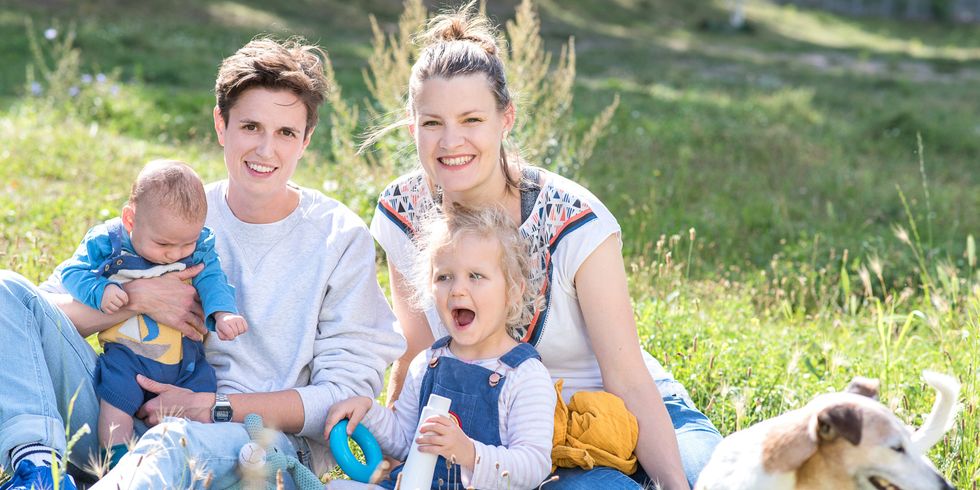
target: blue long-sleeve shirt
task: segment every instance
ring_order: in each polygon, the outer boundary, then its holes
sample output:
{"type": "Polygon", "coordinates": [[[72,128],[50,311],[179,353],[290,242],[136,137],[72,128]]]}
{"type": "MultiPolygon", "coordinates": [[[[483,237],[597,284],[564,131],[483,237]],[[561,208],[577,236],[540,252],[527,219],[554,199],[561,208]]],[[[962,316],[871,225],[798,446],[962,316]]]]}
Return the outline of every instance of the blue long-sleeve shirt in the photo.
{"type": "Polygon", "coordinates": [[[119,284],[135,277],[156,277],[165,273],[204,263],[204,269],[192,279],[192,284],[199,294],[209,330],[214,331],[214,314],[222,311],[237,314],[234,287],[230,285],[221,267],[219,257],[215,249],[215,236],[207,226],[203,228],[197,240],[195,250],[190,256],[172,264],[155,264],[137,255],[128,234],[119,218],[114,218],[93,227],[89,230],[73,256],[61,270],[61,280],[67,291],[77,300],[95,309],[101,309],[101,301],[106,287],[110,284],[119,284]],[[123,270],[127,274],[119,274],[123,270]]]}

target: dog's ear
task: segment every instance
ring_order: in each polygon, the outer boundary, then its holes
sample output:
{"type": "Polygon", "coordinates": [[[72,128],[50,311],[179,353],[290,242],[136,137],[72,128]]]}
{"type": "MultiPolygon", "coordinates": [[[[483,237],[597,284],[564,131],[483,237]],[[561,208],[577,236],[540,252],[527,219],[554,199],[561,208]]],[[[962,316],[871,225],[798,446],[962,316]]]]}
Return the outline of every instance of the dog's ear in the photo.
{"type": "Polygon", "coordinates": [[[782,415],[767,433],[762,443],[762,460],[765,471],[769,473],[779,473],[795,471],[817,452],[819,444],[832,441],[841,437],[855,445],[860,443],[863,423],[861,411],[851,403],[837,403],[820,409],[815,415],[813,410],[804,409],[795,413],[782,415]]]}
{"type": "Polygon", "coordinates": [[[778,422],[767,432],[762,444],[762,461],[764,470],[769,473],[782,473],[795,471],[817,451],[817,439],[811,432],[809,428],[810,417],[802,413],[797,414],[786,414],[778,418],[778,422]]]}
{"type": "Polygon", "coordinates": [[[853,445],[860,444],[862,434],[863,418],[860,410],[851,404],[845,403],[840,403],[822,409],[815,417],[815,429],[817,438],[822,442],[830,442],[842,437],[853,445]]]}
{"type": "Polygon", "coordinates": [[[878,401],[878,394],[880,383],[877,379],[873,379],[860,376],[855,376],[844,391],[868,397],[874,400],[878,401]]]}

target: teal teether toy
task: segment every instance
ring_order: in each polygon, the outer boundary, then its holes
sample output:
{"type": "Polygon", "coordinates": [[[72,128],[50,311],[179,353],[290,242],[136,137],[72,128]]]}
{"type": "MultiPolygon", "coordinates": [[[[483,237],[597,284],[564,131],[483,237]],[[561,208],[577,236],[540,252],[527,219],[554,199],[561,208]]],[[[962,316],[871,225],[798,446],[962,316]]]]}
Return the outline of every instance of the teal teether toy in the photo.
{"type": "Polygon", "coordinates": [[[264,430],[261,416],[254,414],[248,414],[245,419],[245,427],[252,441],[244,446],[239,460],[263,466],[267,476],[267,488],[276,489],[277,472],[281,470],[288,472],[299,490],[323,490],[323,484],[315,474],[294,457],[281,453],[275,448],[263,448],[257,443],[263,430],[264,430]]]}
{"type": "Polygon", "coordinates": [[[361,463],[353,454],[350,449],[347,435],[348,419],[343,419],[332,428],[329,435],[329,441],[330,449],[337,463],[344,472],[353,480],[364,483],[369,483],[372,476],[383,459],[382,453],[379,444],[372,434],[363,425],[358,424],[351,437],[360,448],[365,457],[366,463],[361,463]]]}

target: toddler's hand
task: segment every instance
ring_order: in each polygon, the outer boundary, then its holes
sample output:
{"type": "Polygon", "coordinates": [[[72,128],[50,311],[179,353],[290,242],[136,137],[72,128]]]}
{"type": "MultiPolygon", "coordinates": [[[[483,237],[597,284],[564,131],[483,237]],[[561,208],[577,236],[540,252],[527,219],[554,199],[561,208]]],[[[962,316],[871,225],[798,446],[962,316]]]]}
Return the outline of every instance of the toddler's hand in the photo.
{"type": "Polygon", "coordinates": [[[102,311],[105,313],[110,314],[116,313],[121,308],[127,304],[129,300],[127,293],[122,288],[115,284],[109,284],[104,290],[100,306],[102,311]]]}
{"type": "Polygon", "coordinates": [[[244,317],[227,312],[218,312],[214,314],[216,324],[215,327],[220,340],[231,340],[244,333],[248,330],[248,325],[244,317]]]}
{"type": "Polygon", "coordinates": [[[475,464],[475,447],[472,441],[450,416],[434,416],[423,421],[420,429],[421,435],[416,441],[419,445],[419,452],[435,454],[442,456],[448,461],[457,463],[465,468],[472,469],[475,464]]]}
{"type": "Polygon", "coordinates": [[[361,396],[357,396],[333,404],[328,412],[324,432],[324,438],[329,440],[329,433],[336,423],[343,419],[349,419],[347,429],[348,435],[352,434],[357,425],[371,408],[374,402],[371,398],[361,396]]]}

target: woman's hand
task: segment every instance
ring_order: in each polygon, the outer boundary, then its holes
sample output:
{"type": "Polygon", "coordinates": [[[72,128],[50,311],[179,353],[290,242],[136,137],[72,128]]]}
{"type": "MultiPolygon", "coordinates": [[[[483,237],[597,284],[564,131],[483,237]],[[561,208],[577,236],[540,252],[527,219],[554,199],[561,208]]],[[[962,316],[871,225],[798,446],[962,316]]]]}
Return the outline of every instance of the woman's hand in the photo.
{"type": "Polygon", "coordinates": [[[197,393],[187,389],[176,386],[155,381],[142,375],[137,375],[137,382],[145,390],[159,395],[142,405],[135,415],[151,427],[161,422],[165,416],[177,416],[200,422],[211,423],[211,410],[215,401],[215,393],[197,393]]]}
{"type": "Polygon", "coordinates": [[[192,340],[201,341],[205,333],[204,314],[195,288],[187,282],[203,270],[203,264],[199,264],[181,271],[171,272],[156,278],[136,279],[125,284],[124,289],[128,295],[129,301],[125,308],[131,311],[148,315],[158,322],[173,327],[192,340]]]}
{"type": "Polygon", "coordinates": [[[475,447],[472,440],[467,436],[451,417],[445,416],[435,416],[425,420],[420,427],[421,436],[416,440],[419,452],[435,454],[442,456],[448,461],[458,464],[468,469],[473,469],[475,462],[475,447]]]}

